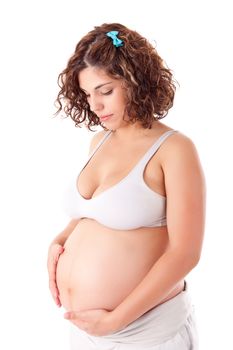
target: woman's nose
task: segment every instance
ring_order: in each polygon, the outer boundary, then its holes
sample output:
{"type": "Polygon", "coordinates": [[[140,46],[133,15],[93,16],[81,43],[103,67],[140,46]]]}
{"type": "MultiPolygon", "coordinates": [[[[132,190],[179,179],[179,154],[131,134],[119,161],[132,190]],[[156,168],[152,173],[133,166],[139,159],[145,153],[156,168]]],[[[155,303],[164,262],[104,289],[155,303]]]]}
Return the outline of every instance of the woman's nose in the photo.
{"type": "Polygon", "coordinates": [[[89,100],[90,108],[93,112],[97,112],[103,109],[103,104],[99,98],[94,97],[90,97],[89,100]]]}

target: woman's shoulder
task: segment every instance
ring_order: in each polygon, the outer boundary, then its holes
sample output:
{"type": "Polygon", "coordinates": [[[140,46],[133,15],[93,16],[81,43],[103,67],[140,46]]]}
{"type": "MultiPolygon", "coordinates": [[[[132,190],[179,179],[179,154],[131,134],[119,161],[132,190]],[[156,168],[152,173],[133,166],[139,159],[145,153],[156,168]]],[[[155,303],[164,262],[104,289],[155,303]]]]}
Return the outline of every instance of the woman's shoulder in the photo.
{"type": "Polygon", "coordinates": [[[192,138],[181,131],[176,129],[170,129],[175,132],[170,134],[173,137],[168,137],[165,143],[164,144],[163,150],[165,154],[172,155],[179,153],[186,154],[186,155],[190,152],[196,152],[196,147],[194,141],[191,139],[192,138]]]}
{"type": "Polygon", "coordinates": [[[109,131],[107,130],[108,131],[104,130],[103,130],[96,132],[92,137],[90,143],[89,150],[89,154],[94,150],[97,145],[104,137],[109,131]]]}
{"type": "Polygon", "coordinates": [[[160,122],[158,126],[158,132],[156,132],[156,133],[158,137],[168,132],[172,132],[171,133],[167,139],[166,137],[166,142],[164,142],[163,147],[162,147],[164,151],[168,151],[170,152],[171,150],[176,151],[179,149],[182,149],[188,147],[189,149],[195,147],[193,140],[187,135],[178,129],[174,128],[171,127],[165,124],[160,122]]]}
{"type": "Polygon", "coordinates": [[[200,160],[196,145],[195,144],[191,137],[180,131],[175,129],[170,129],[176,131],[170,135],[162,145],[159,155],[160,163],[164,171],[169,170],[167,171],[172,171],[178,167],[184,169],[186,168],[193,169],[200,166],[200,160]]]}
{"type": "Polygon", "coordinates": [[[176,160],[180,159],[181,160],[198,158],[197,150],[194,142],[190,136],[179,130],[175,128],[170,127],[160,122],[160,127],[161,129],[159,133],[161,136],[167,132],[171,131],[171,134],[165,140],[160,147],[159,153],[158,155],[160,159],[161,163],[165,164],[165,163],[176,160]]]}

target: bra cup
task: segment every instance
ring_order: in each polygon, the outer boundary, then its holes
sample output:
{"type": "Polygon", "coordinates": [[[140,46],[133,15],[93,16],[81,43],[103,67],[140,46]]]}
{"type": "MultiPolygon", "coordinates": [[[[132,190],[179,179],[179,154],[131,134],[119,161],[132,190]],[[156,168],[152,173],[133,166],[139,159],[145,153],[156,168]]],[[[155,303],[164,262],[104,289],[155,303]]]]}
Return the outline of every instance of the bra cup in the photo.
{"type": "MultiPolygon", "coordinates": [[[[166,197],[150,189],[144,181],[143,175],[145,167],[148,162],[168,136],[173,134],[177,130],[170,130],[161,135],[158,140],[154,143],[129,173],[121,181],[90,199],[83,198],[79,192],[77,186],[77,178],[71,182],[63,196],[63,208],[69,217],[78,219],[85,217],[93,219],[103,225],[113,229],[125,230],[136,229],[142,227],[154,227],[166,225],[166,197]]],[[[92,153],[82,169],[83,169],[104,141],[112,132],[108,132],[100,142],[92,153]]]]}

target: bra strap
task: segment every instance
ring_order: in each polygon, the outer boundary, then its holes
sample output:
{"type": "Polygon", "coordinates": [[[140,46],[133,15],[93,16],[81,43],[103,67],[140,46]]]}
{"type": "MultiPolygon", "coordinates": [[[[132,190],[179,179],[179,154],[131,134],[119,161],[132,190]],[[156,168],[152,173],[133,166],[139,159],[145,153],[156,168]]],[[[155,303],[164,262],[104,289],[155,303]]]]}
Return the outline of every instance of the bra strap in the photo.
{"type": "Polygon", "coordinates": [[[98,143],[94,149],[91,153],[89,157],[87,162],[89,161],[99,148],[101,146],[111,133],[112,131],[113,130],[108,130],[106,134],[104,136],[98,143]]]}
{"type": "Polygon", "coordinates": [[[176,132],[178,132],[178,130],[170,130],[161,135],[158,139],[149,149],[138,163],[137,167],[138,166],[143,169],[144,169],[146,165],[152,156],[154,155],[161,145],[168,137],[176,132]]]}

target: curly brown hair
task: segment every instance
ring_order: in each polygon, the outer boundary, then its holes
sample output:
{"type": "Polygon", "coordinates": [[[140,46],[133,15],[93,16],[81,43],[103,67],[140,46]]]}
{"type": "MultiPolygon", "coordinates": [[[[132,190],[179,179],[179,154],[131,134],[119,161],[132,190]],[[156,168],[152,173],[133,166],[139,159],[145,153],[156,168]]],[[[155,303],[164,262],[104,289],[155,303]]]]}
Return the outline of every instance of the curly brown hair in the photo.
{"type": "Polygon", "coordinates": [[[79,81],[79,74],[82,69],[93,66],[104,70],[109,77],[121,80],[126,92],[127,101],[125,110],[129,117],[129,122],[140,121],[143,127],[150,129],[154,120],[160,119],[166,116],[173,103],[176,88],[172,73],[167,67],[153,46],[143,37],[135,31],[129,29],[123,25],[118,23],[105,23],[100,26],[96,26],[78,42],[74,53],[69,60],[66,68],[58,75],[58,84],[60,88],[55,104],[58,109],[55,115],[64,110],[66,117],[71,117],[77,127],[83,123],[91,130],[91,126],[96,125],[100,125],[105,129],[98,117],[90,108],[84,91],[80,88],[79,81]],[[108,31],[117,30],[119,39],[123,40],[123,46],[119,47],[115,47],[112,41],[106,34],[108,31]]]}

